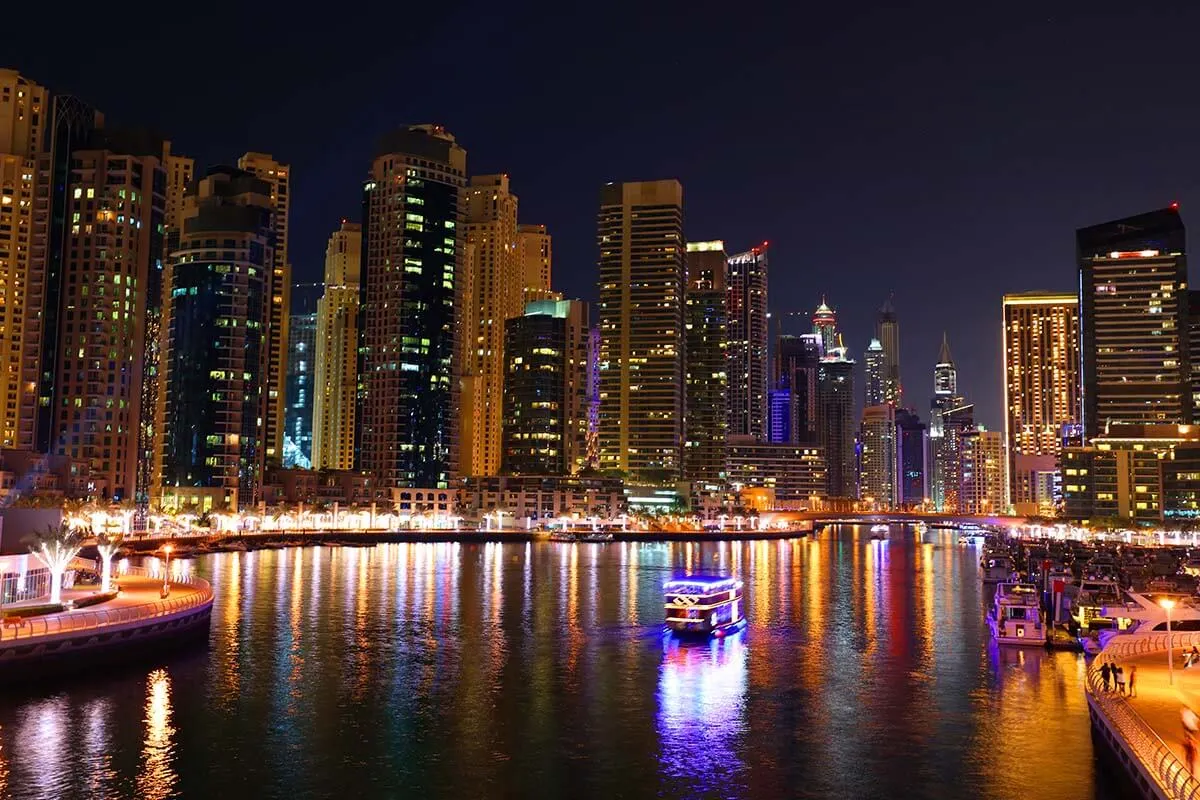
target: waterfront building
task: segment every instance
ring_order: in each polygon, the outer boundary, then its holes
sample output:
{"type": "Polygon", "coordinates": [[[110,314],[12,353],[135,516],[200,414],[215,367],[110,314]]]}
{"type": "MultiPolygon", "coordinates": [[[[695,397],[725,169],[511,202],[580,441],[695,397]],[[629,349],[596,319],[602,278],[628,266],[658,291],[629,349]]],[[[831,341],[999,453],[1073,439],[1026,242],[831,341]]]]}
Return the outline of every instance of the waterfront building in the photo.
{"type": "Polygon", "coordinates": [[[1176,206],[1166,208],[1077,230],[1076,238],[1079,275],[1084,430],[1088,439],[1096,436],[1110,423],[1187,424],[1192,421],[1192,402],[1185,230],[1176,206]]]}
{"type": "Polygon", "coordinates": [[[769,440],[778,443],[813,444],[818,442],[817,418],[818,372],[822,349],[820,336],[816,334],[805,334],[798,336],[779,334],[776,339],[771,382],[774,388],[770,394],[770,423],[769,440]]]}
{"type": "Polygon", "coordinates": [[[1162,485],[1162,516],[1164,521],[1189,523],[1193,525],[1200,516],[1200,442],[1187,442],[1176,444],[1160,461],[1160,466],[1162,485]]]}
{"type": "Polygon", "coordinates": [[[1193,420],[1200,412],[1200,358],[1200,290],[1188,290],[1189,320],[1188,329],[1189,355],[1198,354],[1196,358],[1190,358],[1190,385],[1193,414],[1193,420]]]}
{"type": "Polygon", "coordinates": [[[872,338],[864,354],[864,370],[865,374],[864,397],[864,403],[866,407],[880,405],[885,403],[885,354],[882,344],[877,338],[872,338]]]}
{"type": "MultiPolygon", "coordinates": [[[[65,500],[87,500],[91,494],[90,468],[86,460],[60,455],[51,455],[24,450],[0,448],[0,509],[12,506],[17,499],[26,502],[39,500],[48,501],[47,506],[60,505],[65,500]]],[[[22,546],[19,551],[27,551],[22,546]]]]}
{"type": "Polygon", "coordinates": [[[988,431],[981,427],[963,432],[961,460],[962,487],[959,511],[970,514],[1003,514],[1008,512],[1008,497],[1007,460],[1004,435],[998,431],[988,431]]]}
{"type": "Polygon", "coordinates": [[[280,469],[269,469],[264,487],[264,503],[268,506],[280,505],[293,506],[323,506],[331,510],[336,504],[348,509],[353,506],[364,508],[374,504],[378,505],[378,513],[398,510],[392,493],[397,490],[379,486],[369,473],[352,470],[284,468],[280,469]]]}
{"type": "Polygon", "coordinates": [[[768,491],[774,507],[800,508],[810,506],[813,500],[825,498],[827,481],[824,455],[819,447],[811,445],[779,444],[764,442],[743,436],[729,439],[726,467],[727,482],[737,495],[749,489],[762,489],[768,491]]]}
{"type": "Polygon", "coordinates": [[[588,369],[590,334],[588,305],[580,300],[539,300],[528,304],[523,315],[505,321],[505,357],[501,472],[507,474],[572,475],[589,466],[588,443],[590,393],[588,369]]]}
{"type": "Polygon", "coordinates": [[[948,337],[944,336],[934,372],[934,396],[932,400],[929,433],[931,464],[929,488],[931,502],[938,511],[954,512],[959,508],[962,479],[962,437],[965,431],[974,427],[974,409],[958,393],[956,368],[949,348],[948,337]]]}
{"type": "Polygon", "coordinates": [[[854,404],[854,382],[855,362],[847,356],[845,348],[839,345],[834,346],[819,362],[818,375],[817,426],[821,449],[826,458],[827,496],[831,498],[858,498],[858,481],[855,446],[854,404]]]}
{"type": "Polygon", "coordinates": [[[31,306],[30,288],[35,276],[32,271],[30,242],[34,225],[35,181],[38,160],[45,148],[46,123],[50,110],[50,95],[46,89],[12,69],[0,69],[0,248],[0,391],[0,448],[32,447],[33,418],[36,407],[36,381],[31,384],[22,379],[22,361],[25,356],[27,316],[31,306]],[[25,436],[20,435],[22,422],[30,433],[25,436]]]}
{"type": "Polygon", "coordinates": [[[458,402],[458,383],[453,379],[457,326],[456,311],[462,300],[458,280],[464,269],[464,231],[466,152],[441,126],[417,125],[394,130],[380,141],[364,191],[364,209],[360,386],[356,409],[358,468],[372,473],[385,487],[448,486],[456,471],[458,402]]]}
{"type": "Polygon", "coordinates": [[[557,518],[566,517],[581,521],[591,517],[613,521],[626,511],[626,494],[623,482],[618,479],[601,477],[530,476],[473,476],[466,479],[462,494],[463,514],[470,521],[481,521],[487,516],[499,516],[499,526],[524,528],[543,522],[549,525],[557,518]]]}
{"type": "Polygon", "coordinates": [[[818,336],[821,344],[821,357],[830,354],[837,345],[836,312],[827,305],[824,297],[814,314],[812,319],[813,325],[812,333],[818,336]]]}
{"type": "Polygon", "coordinates": [[[324,292],[317,305],[317,320],[313,409],[312,466],[318,469],[351,470],[354,462],[355,400],[358,379],[357,360],[361,282],[362,226],[343,220],[339,229],[332,234],[327,245],[324,272],[324,292]]]}
{"type": "Polygon", "coordinates": [[[544,224],[519,224],[517,231],[518,260],[523,290],[523,304],[542,299],[563,299],[560,297],[552,297],[551,282],[552,256],[552,240],[544,224]]]}
{"type": "Polygon", "coordinates": [[[469,276],[465,283],[462,330],[468,339],[459,350],[465,359],[460,370],[464,377],[461,401],[463,424],[460,434],[459,471],[467,475],[495,475],[501,470],[503,446],[501,441],[506,363],[504,353],[506,320],[520,316],[524,307],[524,268],[517,223],[518,198],[510,192],[508,175],[497,174],[470,177],[466,193],[466,240],[471,256],[468,262],[469,276]]]}
{"type": "Polygon", "coordinates": [[[156,427],[161,433],[158,449],[159,505],[169,508],[232,510],[251,508],[260,503],[266,462],[267,366],[268,293],[274,263],[271,185],[242,170],[218,166],[187,188],[178,248],[171,256],[171,284],[163,321],[167,332],[162,417],[156,427]]]}
{"type": "Polygon", "coordinates": [[[1068,518],[1082,520],[1125,520],[1136,523],[1159,523],[1165,518],[1167,508],[1171,509],[1170,517],[1187,517],[1188,493],[1198,486],[1194,475],[1186,467],[1200,441],[1200,429],[1189,425],[1112,423],[1107,430],[1081,446],[1070,446],[1063,449],[1063,487],[1065,514],[1068,518]],[[1165,492],[1169,484],[1171,495],[1170,507],[1165,505],[1165,492]],[[1176,450],[1180,448],[1187,448],[1176,459],[1176,450]]]}
{"type": "Polygon", "coordinates": [[[889,403],[865,406],[860,426],[859,443],[859,498],[872,510],[892,510],[899,506],[899,474],[896,417],[895,408],[889,403]]]}
{"type": "Polygon", "coordinates": [[[655,483],[672,481],[680,477],[684,414],[684,244],[682,232],[683,194],[679,181],[671,180],[611,183],[602,187],[598,217],[600,355],[599,469],[615,471],[655,483]]]}
{"type": "Polygon", "coordinates": [[[897,432],[896,436],[898,453],[897,460],[900,472],[899,483],[899,507],[906,509],[920,508],[928,498],[927,483],[929,450],[928,443],[927,427],[913,409],[897,408],[895,414],[897,432]]]}
{"type": "Polygon", "coordinates": [[[900,375],[899,350],[900,344],[898,319],[893,303],[893,298],[890,296],[878,312],[876,323],[876,338],[880,342],[884,353],[882,374],[883,394],[883,401],[898,407],[902,401],[903,391],[900,375]]]}
{"type": "Polygon", "coordinates": [[[286,423],[282,459],[283,467],[311,468],[313,455],[313,418],[316,389],[315,380],[315,367],[318,318],[317,305],[323,289],[322,284],[297,284],[291,291],[292,310],[288,330],[286,394],[286,423]]]}
{"type": "Polygon", "coordinates": [[[735,436],[750,436],[760,440],[766,440],[768,371],[768,264],[767,241],[760,245],[728,258],[726,282],[728,323],[727,370],[729,378],[727,391],[728,433],[735,436]]]}
{"type": "Polygon", "coordinates": [[[1078,424],[1081,413],[1078,296],[1068,293],[1031,292],[1005,295],[1003,301],[1006,434],[1009,451],[1010,493],[1017,514],[1053,515],[1060,499],[1044,491],[1056,484],[1064,428],[1078,424]]]}
{"type": "Polygon", "coordinates": [[[685,371],[687,410],[683,459],[684,481],[719,486],[725,479],[725,449],[729,423],[726,401],[729,384],[728,359],[728,296],[726,290],[727,257],[722,241],[688,242],[686,249],[687,286],[685,293],[686,362],[685,371]]]}

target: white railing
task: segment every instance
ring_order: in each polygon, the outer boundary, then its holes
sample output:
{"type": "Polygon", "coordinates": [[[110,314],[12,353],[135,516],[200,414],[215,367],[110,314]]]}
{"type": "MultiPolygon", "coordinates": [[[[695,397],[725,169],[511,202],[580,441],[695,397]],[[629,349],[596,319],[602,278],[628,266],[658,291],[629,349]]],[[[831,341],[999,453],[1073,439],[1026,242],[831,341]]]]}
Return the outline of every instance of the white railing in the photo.
{"type": "Polygon", "coordinates": [[[1193,776],[1171,748],[1136,711],[1124,696],[1104,691],[1100,668],[1103,663],[1123,660],[1159,653],[1166,653],[1169,647],[1189,647],[1194,644],[1200,644],[1200,632],[1167,634],[1163,632],[1136,636],[1115,635],[1087,670],[1087,691],[1106,717],[1110,725],[1172,800],[1200,800],[1200,780],[1193,776]]]}
{"type": "MultiPolygon", "coordinates": [[[[39,617],[23,617],[19,624],[11,626],[5,624],[0,630],[0,642],[23,641],[43,636],[86,630],[167,616],[192,608],[198,608],[210,603],[213,598],[211,588],[207,581],[191,576],[171,580],[172,587],[182,586],[193,590],[176,598],[170,597],[148,603],[105,609],[68,611],[39,617]]],[[[156,577],[143,568],[126,567],[121,574],[143,577],[156,577]]]]}

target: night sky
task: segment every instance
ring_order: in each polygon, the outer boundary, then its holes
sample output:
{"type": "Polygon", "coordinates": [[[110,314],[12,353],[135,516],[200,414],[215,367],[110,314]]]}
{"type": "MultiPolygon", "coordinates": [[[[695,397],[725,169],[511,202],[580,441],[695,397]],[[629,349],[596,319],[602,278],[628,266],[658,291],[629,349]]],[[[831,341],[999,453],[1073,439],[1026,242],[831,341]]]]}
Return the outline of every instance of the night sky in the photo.
{"type": "Polygon", "coordinates": [[[599,186],[607,181],[677,177],[685,188],[685,230],[690,239],[723,238],[731,253],[766,239],[771,241],[770,305],[776,314],[811,310],[826,293],[856,359],[871,336],[874,311],[892,291],[900,318],[905,399],[926,414],[941,331],[949,332],[963,390],[986,425],[1001,427],[1000,301],[1003,292],[1074,287],[1074,228],[1180,202],[1186,224],[1200,167],[1200,2],[913,3],[909,9],[871,8],[869,3],[801,3],[767,11],[748,3],[607,3],[565,14],[566,3],[534,8],[517,3],[340,3],[306,15],[306,4],[94,4],[68,20],[60,3],[17,12],[41,17],[26,28],[55,34],[6,38],[0,61],[58,92],[78,94],[104,111],[110,124],[147,125],[203,164],[232,163],[245,150],[268,151],[293,166],[292,253],[296,281],[320,280],[326,239],[343,215],[358,219],[360,190],[377,136],[400,123],[440,122],[467,148],[471,173],[509,172],[523,222],[545,222],[554,236],[554,288],[589,299],[595,296],[594,218],[599,186]],[[203,7],[203,20],[184,14],[203,7]]]}

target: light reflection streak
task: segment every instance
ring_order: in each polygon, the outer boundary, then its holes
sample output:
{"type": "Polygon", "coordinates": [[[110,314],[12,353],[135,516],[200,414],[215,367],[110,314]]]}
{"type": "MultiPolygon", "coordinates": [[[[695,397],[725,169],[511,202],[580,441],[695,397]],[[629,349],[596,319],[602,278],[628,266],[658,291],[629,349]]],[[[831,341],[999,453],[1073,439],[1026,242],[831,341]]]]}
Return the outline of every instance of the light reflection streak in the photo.
{"type": "Polygon", "coordinates": [[[231,709],[240,693],[240,631],[242,627],[242,609],[243,553],[234,551],[218,555],[217,572],[224,572],[218,596],[224,600],[223,619],[218,628],[221,644],[217,651],[219,680],[217,689],[209,695],[219,708],[231,709]]]}
{"type": "Polygon", "coordinates": [[[137,777],[138,797],[144,800],[156,800],[173,796],[178,779],[173,763],[175,730],[172,726],[171,686],[170,679],[165,670],[159,669],[150,673],[148,679],[144,721],[146,727],[141,769],[137,777]]]}
{"type": "Polygon", "coordinates": [[[8,762],[4,736],[5,732],[3,726],[0,726],[0,797],[5,797],[9,796],[9,778],[10,770],[8,762]]]}

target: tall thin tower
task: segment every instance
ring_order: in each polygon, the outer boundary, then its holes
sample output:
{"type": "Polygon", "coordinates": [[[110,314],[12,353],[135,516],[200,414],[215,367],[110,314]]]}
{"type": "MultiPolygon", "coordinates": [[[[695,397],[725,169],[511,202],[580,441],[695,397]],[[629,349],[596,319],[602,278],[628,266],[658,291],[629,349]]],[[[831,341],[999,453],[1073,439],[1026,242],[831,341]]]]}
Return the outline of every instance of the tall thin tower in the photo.
{"type": "Polygon", "coordinates": [[[877,317],[876,336],[882,346],[883,354],[883,369],[882,373],[883,389],[883,401],[899,407],[902,397],[902,387],[900,375],[899,352],[899,326],[896,312],[893,303],[893,298],[890,296],[880,309],[877,317]]]}
{"type": "Polygon", "coordinates": [[[318,302],[315,365],[315,392],[313,408],[313,468],[346,469],[353,468],[359,308],[361,275],[362,225],[343,220],[339,229],[331,235],[326,251],[324,277],[324,293],[318,302]]]}
{"type": "Polygon", "coordinates": [[[728,361],[728,431],[730,436],[751,436],[759,440],[766,440],[768,361],[768,330],[767,309],[768,269],[767,242],[750,250],[730,257],[727,265],[728,361]]]}
{"type": "Polygon", "coordinates": [[[654,481],[674,480],[680,476],[684,397],[683,364],[684,244],[682,231],[683,191],[677,179],[644,182],[611,183],[602,187],[598,217],[600,328],[600,381],[599,442],[600,470],[618,470],[640,479],[654,481]]]}

